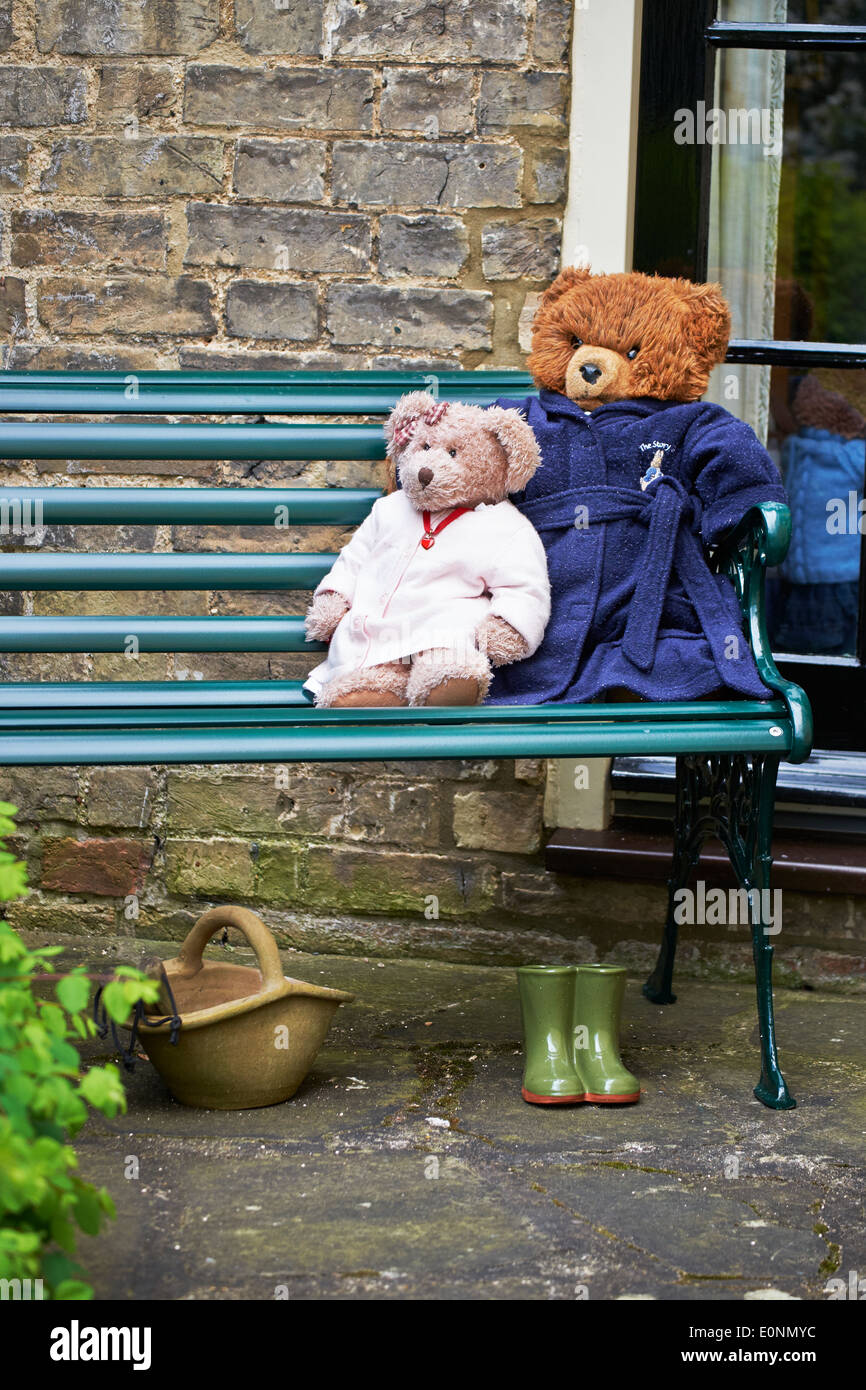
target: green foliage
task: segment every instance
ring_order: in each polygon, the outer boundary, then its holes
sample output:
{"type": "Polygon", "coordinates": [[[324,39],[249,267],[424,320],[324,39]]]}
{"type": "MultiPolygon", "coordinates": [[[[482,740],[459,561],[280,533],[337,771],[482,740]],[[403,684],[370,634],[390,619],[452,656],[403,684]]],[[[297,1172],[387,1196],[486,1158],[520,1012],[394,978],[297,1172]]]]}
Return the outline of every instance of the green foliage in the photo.
{"type": "MultiPolygon", "coordinates": [[[[36,995],[59,946],[28,950],[13,927],[0,920],[0,1279],[42,1279],[45,1296],[64,1300],[91,1299],[92,1291],[74,1260],[77,1231],[93,1236],[116,1211],[109,1193],[79,1178],[76,1154],[70,1142],[87,1119],[89,1105],[110,1117],[125,1111],[125,1096],[118,1068],[112,1064],[82,1070],[73,1039],[89,1039],[96,1029],[86,1012],[91,984],[81,968],[60,979],[54,991],[57,1001],[36,995]]],[[[155,1002],[159,985],[124,966],[103,993],[107,1014],[119,1024],[127,1021],[137,1001],[155,1002]]],[[[4,848],[0,848],[0,902],[26,893],[26,869],[4,848]]],[[[13,833],[15,807],[0,801],[0,837],[13,833]]]]}

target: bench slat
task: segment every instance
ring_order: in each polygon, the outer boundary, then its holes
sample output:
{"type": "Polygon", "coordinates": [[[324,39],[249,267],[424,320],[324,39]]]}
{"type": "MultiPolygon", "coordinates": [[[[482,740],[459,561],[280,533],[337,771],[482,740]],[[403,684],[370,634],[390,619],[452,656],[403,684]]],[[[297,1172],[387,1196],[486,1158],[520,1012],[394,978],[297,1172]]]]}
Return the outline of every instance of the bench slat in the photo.
{"type": "Polygon", "coordinates": [[[174,459],[197,460],[259,459],[308,460],[381,460],[385,455],[384,433],[379,423],[260,423],[256,424],[78,421],[60,423],[1,419],[0,424],[0,456],[22,459],[174,459]]]}
{"type": "Polygon", "coordinates": [[[0,617],[0,651],[54,653],[83,652],[127,652],[134,637],[139,652],[292,652],[325,650],[325,643],[306,643],[303,618],[193,616],[189,617],[105,616],[82,615],[74,617],[0,617]]]}
{"type": "Polygon", "coordinates": [[[536,387],[527,373],[514,371],[415,373],[360,372],[328,373],[182,372],[119,373],[57,372],[7,372],[0,375],[0,409],[12,412],[78,413],[237,414],[387,414],[401,395],[412,390],[434,390],[440,399],[466,400],[476,404],[489,404],[500,396],[536,395],[536,387]]]}
{"type": "MultiPolygon", "coordinates": [[[[294,698],[284,695],[282,703],[255,708],[248,704],[214,706],[192,704],[176,706],[81,708],[29,710],[0,708],[0,730],[83,728],[145,728],[193,725],[214,726],[225,724],[345,724],[347,717],[345,711],[315,708],[302,693],[301,681],[296,683],[294,698]]],[[[422,711],[406,708],[353,710],[350,723],[400,725],[421,722],[441,727],[472,722],[482,725],[505,724],[516,718],[522,723],[588,725],[603,722],[612,730],[630,723],[695,723],[698,715],[684,716],[668,704],[666,714],[651,706],[639,705],[560,706],[555,714],[550,707],[522,707],[518,712],[501,707],[433,708],[422,711]]],[[[784,710],[774,713],[762,705],[759,713],[743,724],[754,720],[784,722],[784,710]]],[[[703,716],[706,724],[727,716],[728,711],[718,702],[715,715],[703,716]]],[[[201,683],[189,682],[194,693],[201,683]]]]}
{"type": "Polygon", "coordinates": [[[11,370],[3,372],[0,387],[17,389],[76,386],[112,387],[123,388],[132,378],[142,385],[170,389],[187,388],[224,389],[242,394],[253,388],[278,389],[302,393],[308,390],[326,388],[332,391],[391,389],[399,393],[433,387],[486,388],[490,386],[500,390],[533,389],[530,373],[512,368],[442,370],[435,373],[404,370],[353,369],[326,371],[301,369],[294,371],[244,370],[153,369],[132,371],[110,370],[11,370]]]}
{"type": "Polygon", "coordinates": [[[0,489],[0,519],[5,535],[57,524],[107,524],[247,525],[356,524],[364,519],[381,493],[373,489],[321,488],[75,487],[10,487],[0,489]]]}
{"type": "Polygon", "coordinates": [[[3,760],[6,765],[69,764],[153,764],[427,759],[434,758],[592,757],[636,753],[685,753],[766,752],[784,756],[791,746],[790,724],[774,735],[772,721],[636,722],[613,729],[607,719],[581,725],[567,720],[541,723],[517,722],[484,725],[473,719],[443,727],[436,724],[355,722],[345,710],[340,723],[316,722],[287,727],[159,728],[6,735],[3,741],[3,760]]]}
{"type": "MultiPolygon", "coordinates": [[[[158,682],[145,681],[0,683],[0,712],[54,710],[74,717],[76,711],[93,710],[165,709],[193,706],[200,710],[212,707],[254,707],[257,719],[265,707],[299,704],[319,721],[344,720],[346,714],[335,710],[315,710],[301,693],[301,681],[175,681],[158,682]]],[[[517,717],[521,722],[566,719],[590,722],[604,708],[604,718],[616,723],[635,717],[644,722],[662,719],[668,722],[719,719],[786,718],[786,709],[782,701],[705,701],[671,702],[525,706],[480,706],[468,711],[446,707],[425,709],[425,722],[446,722],[470,718],[485,722],[506,722],[517,717]]],[[[383,720],[382,710],[353,710],[352,721],[383,720]]],[[[388,720],[418,719],[418,711],[396,708],[387,712],[388,720]]]]}
{"type": "Polygon", "coordinates": [[[212,589],[253,590],[313,589],[329,571],[336,559],[335,554],[275,553],[258,554],[242,553],[31,553],[4,553],[0,567],[2,587],[7,590],[208,590],[212,589]]]}
{"type": "Polygon", "coordinates": [[[153,682],[146,681],[64,682],[57,681],[0,683],[0,711],[53,710],[72,712],[79,710],[103,710],[194,706],[201,707],[244,704],[256,707],[308,703],[301,693],[301,681],[253,681],[245,682],[176,680],[153,682]]]}
{"type": "MultiPolygon", "coordinates": [[[[239,415],[247,414],[273,416],[305,415],[388,415],[403,392],[414,389],[430,390],[429,383],[420,382],[417,387],[336,390],[328,387],[291,391],[272,389],[236,391],[223,387],[206,389],[182,388],[170,390],[142,387],[136,395],[127,396],[122,388],[62,388],[11,390],[7,387],[0,388],[0,411],[12,413],[74,414],[239,415]]],[[[509,383],[505,389],[489,386],[442,387],[437,389],[437,399],[489,406],[501,396],[523,397],[537,394],[535,388],[509,383]]]]}

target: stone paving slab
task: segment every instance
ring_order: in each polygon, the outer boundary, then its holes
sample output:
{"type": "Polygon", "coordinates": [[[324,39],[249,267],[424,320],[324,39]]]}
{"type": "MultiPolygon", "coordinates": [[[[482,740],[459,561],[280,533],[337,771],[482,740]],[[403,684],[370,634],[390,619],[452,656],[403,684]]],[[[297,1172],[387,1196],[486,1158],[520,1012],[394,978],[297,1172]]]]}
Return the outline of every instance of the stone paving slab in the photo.
{"type": "MultiPolygon", "coordinates": [[[[864,1157],[866,1130],[866,999],[777,991],[779,1047],[797,1110],[771,1113],[751,1096],[758,1069],[754,996],[742,986],[684,981],[677,1004],[663,1009],[643,1000],[637,979],[628,981],[623,1057],[643,1082],[638,1106],[539,1109],[522,1103],[519,1012],[512,969],[282,953],[287,975],[355,990],[357,1002],[340,1010],[313,1072],[291,1102],[266,1109],[230,1112],[192,1110],[171,1100],[149,1063],[140,1062],[128,1082],[129,1114],[111,1122],[95,1116],[77,1141],[83,1173],[111,1189],[120,1216],[107,1233],[81,1247],[99,1299],[591,1299],[738,1300],[761,1296],[824,1299],[827,1278],[866,1268],[864,1157]]],[[[59,968],[85,959],[95,971],[140,958],[147,942],[67,940],[59,968]]],[[[105,1056],[105,1044],[93,1042],[87,1055],[105,1056]]]]}

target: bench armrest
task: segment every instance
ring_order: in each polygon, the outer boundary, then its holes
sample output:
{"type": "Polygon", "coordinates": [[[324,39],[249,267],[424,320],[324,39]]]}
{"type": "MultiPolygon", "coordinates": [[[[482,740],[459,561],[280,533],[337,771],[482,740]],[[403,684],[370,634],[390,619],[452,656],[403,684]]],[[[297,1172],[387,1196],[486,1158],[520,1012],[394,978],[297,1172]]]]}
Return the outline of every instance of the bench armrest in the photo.
{"type": "Polygon", "coordinates": [[[765,583],[767,568],[781,564],[787,553],[791,532],[791,510],[783,503],[769,502],[751,508],[741,522],[718,543],[711,557],[712,568],[732,579],[739,600],[753,656],[762,681],[785,702],[794,729],[790,762],[804,762],[811,751],[813,729],[811,707],[804,691],[800,686],[782,676],[775,663],[766,629],[765,583]]]}

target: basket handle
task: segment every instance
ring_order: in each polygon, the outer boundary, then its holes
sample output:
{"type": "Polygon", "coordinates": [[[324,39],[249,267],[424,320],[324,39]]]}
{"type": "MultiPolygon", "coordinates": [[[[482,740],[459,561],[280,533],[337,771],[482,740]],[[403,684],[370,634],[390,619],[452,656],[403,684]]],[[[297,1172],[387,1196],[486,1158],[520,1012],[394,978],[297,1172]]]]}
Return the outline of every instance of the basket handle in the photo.
{"type": "Polygon", "coordinates": [[[255,952],[265,988],[272,988],[284,984],[285,978],[276,943],[273,936],[260,917],[249,909],[234,905],[213,907],[200,917],[186,937],[177,956],[175,973],[185,978],[195,975],[202,967],[202,951],[216,932],[222,928],[232,926],[240,930],[255,952]]]}

